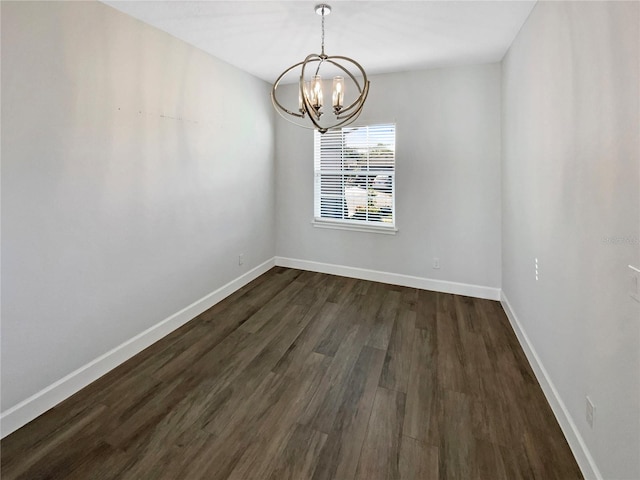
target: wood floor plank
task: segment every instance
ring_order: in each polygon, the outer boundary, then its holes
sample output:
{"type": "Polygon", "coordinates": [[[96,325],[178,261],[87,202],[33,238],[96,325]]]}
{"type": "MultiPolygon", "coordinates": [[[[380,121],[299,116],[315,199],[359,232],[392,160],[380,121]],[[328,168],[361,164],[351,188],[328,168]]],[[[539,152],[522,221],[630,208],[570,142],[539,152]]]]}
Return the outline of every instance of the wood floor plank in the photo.
{"type": "Polygon", "coordinates": [[[135,480],[145,478],[152,478],[155,480],[173,480],[181,478],[181,472],[191,463],[203,446],[212,441],[211,436],[200,430],[191,430],[188,436],[188,440],[177,443],[167,443],[167,446],[158,451],[148,450],[145,455],[139,455],[135,457],[135,462],[132,466],[125,470],[121,476],[122,480],[135,480]]]}
{"type": "MultiPolygon", "coordinates": [[[[402,435],[399,456],[399,472],[401,480],[434,479],[439,479],[439,465],[438,448],[424,443],[407,436],[402,435]]],[[[496,477],[486,477],[490,479],[496,477]]]]}
{"type": "Polygon", "coordinates": [[[455,318],[456,313],[455,304],[455,295],[448,293],[443,293],[440,292],[436,293],[437,303],[436,316],[438,317],[442,315],[451,316],[449,317],[455,318]]]}
{"type": "MultiPolygon", "coordinates": [[[[88,392],[93,402],[103,404],[110,407],[126,408],[142,401],[146,397],[152,394],[156,389],[161,388],[162,382],[143,374],[139,374],[134,370],[129,373],[117,378],[112,382],[100,390],[93,389],[91,384],[88,388],[88,392]]],[[[71,401],[56,407],[65,408],[77,400],[72,397],[71,401]]],[[[86,397],[84,400],[78,399],[78,402],[86,402],[86,397]]]]}
{"type": "Polygon", "coordinates": [[[320,355],[311,359],[314,368],[308,368],[310,374],[305,378],[294,379],[274,374],[269,372],[263,382],[243,404],[238,405],[226,427],[213,435],[213,440],[206,445],[180,475],[180,478],[226,479],[233,475],[247,475],[251,478],[268,478],[277,458],[286,445],[297,415],[303,408],[317,386],[317,378],[323,375],[326,366],[320,355]]]}
{"type": "Polygon", "coordinates": [[[276,461],[285,449],[297,425],[296,420],[311,398],[318,385],[318,381],[326,368],[326,363],[319,357],[310,357],[309,362],[318,362],[310,371],[314,373],[303,378],[287,379],[293,384],[287,391],[271,408],[254,434],[253,440],[240,459],[228,478],[230,480],[262,480],[268,478],[276,466],[276,461]]]}
{"type": "Polygon", "coordinates": [[[465,373],[464,377],[466,381],[466,389],[468,392],[484,398],[486,392],[491,392],[496,386],[497,378],[495,374],[496,365],[491,360],[487,351],[486,345],[481,335],[474,333],[468,333],[464,335],[464,340],[465,359],[462,367],[465,373]]]}
{"type": "Polygon", "coordinates": [[[471,405],[472,399],[467,395],[458,391],[442,390],[442,410],[440,426],[440,432],[439,457],[440,461],[439,470],[441,477],[448,478],[471,478],[473,473],[473,463],[475,452],[475,439],[473,435],[471,416],[472,407],[471,405]]]}
{"type": "Polygon", "coordinates": [[[196,396],[193,392],[166,414],[145,436],[129,446],[128,452],[134,460],[126,470],[126,478],[143,478],[147,475],[151,478],[159,478],[167,475],[168,470],[175,473],[174,478],[178,478],[177,474],[196,453],[211,437],[208,433],[193,427],[198,423],[198,414],[206,410],[210,404],[206,400],[201,400],[201,397],[207,397],[207,392],[203,389],[199,389],[196,396]]]}
{"type": "Polygon", "coordinates": [[[297,424],[282,454],[279,458],[269,480],[311,480],[319,459],[320,453],[327,439],[327,434],[312,429],[307,426],[297,424]]]}
{"type": "Polygon", "coordinates": [[[438,293],[426,290],[419,290],[417,295],[416,314],[417,312],[416,323],[416,328],[434,330],[435,332],[436,324],[437,302],[438,293]]]}
{"type": "Polygon", "coordinates": [[[339,306],[339,310],[333,318],[333,322],[325,329],[314,348],[315,352],[328,356],[334,356],[342,342],[346,333],[351,329],[354,323],[353,320],[357,317],[361,301],[360,296],[352,292],[344,296],[344,302],[339,306]]]}
{"type": "Polygon", "coordinates": [[[364,346],[352,371],[346,382],[346,388],[343,394],[324,448],[321,454],[318,466],[314,473],[313,480],[338,479],[350,479],[354,477],[360,454],[382,367],[384,360],[384,351],[366,346],[364,346]]]}
{"type": "Polygon", "coordinates": [[[78,423],[83,421],[84,416],[88,414],[96,405],[84,399],[78,399],[82,395],[76,394],[66,401],[38,417],[2,440],[0,452],[3,460],[0,464],[3,476],[13,464],[29,461],[32,455],[38,455],[42,450],[46,450],[50,444],[55,445],[56,440],[65,436],[68,429],[72,428],[78,423]]]}
{"type": "Polygon", "coordinates": [[[415,312],[417,309],[419,290],[415,288],[403,287],[400,289],[401,295],[401,309],[410,311],[415,312]]]}
{"type": "Polygon", "coordinates": [[[311,305],[320,300],[324,303],[335,287],[334,283],[330,281],[329,276],[313,272],[304,272],[298,278],[299,281],[303,281],[305,283],[305,287],[292,298],[290,303],[302,305],[311,305]]]}
{"type": "Polygon", "coordinates": [[[439,395],[441,391],[438,387],[436,371],[436,359],[435,331],[424,329],[415,329],[408,386],[407,390],[406,409],[403,429],[404,435],[437,446],[440,432],[439,425],[439,416],[440,412],[439,395]]]}
{"type": "MultiPolygon", "coordinates": [[[[139,456],[144,456],[157,450],[175,441],[179,436],[195,427],[199,427],[203,419],[221,403],[225,400],[224,394],[219,394],[219,384],[209,379],[199,382],[197,377],[189,375],[184,375],[175,379],[177,392],[184,394],[176,398],[177,402],[169,408],[167,404],[161,405],[159,410],[146,405],[137,412],[139,417],[124,422],[124,417],[116,417],[123,425],[108,437],[109,442],[120,447],[135,450],[139,456]],[[145,418],[149,419],[143,424],[145,428],[136,432],[133,428],[145,418]],[[133,438],[124,432],[134,430],[133,438]]],[[[240,341],[247,338],[248,334],[238,331],[228,337],[227,341],[217,345],[214,349],[220,355],[225,355],[234,351],[240,341]]]]}
{"type": "MultiPolygon", "coordinates": [[[[100,442],[93,448],[85,448],[83,458],[76,468],[64,470],[64,476],[65,480],[84,480],[88,479],[97,480],[119,480],[127,478],[126,470],[135,463],[135,459],[130,455],[105,443],[100,442]]],[[[49,471],[46,475],[50,475],[49,471]]]]}
{"type": "Polygon", "coordinates": [[[197,339],[202,336],[202,331],[207,329],[201,323],[192,321],[184,325],[144,350],[140,353],[109,372],[85,388],[87,394],[90,390],[96,394],[111,390],[111,385],[130,375],[138,375],[151,376],[153,372],[187,348],[197,339]]]}
{"type": "Polygon", "coordinates": [[[310,319],[305,328],[295,340],[273,368],[274,372],[284,375],[295,376],[301,369],[304,359],[312,352],[314,348],[319,342],[321,336],[325,331],[335,320],[339,310],[339,306],[333,303],[325,302],[314,316],[310,319]]]}
{"type": "Polygon", "coordinates": [[[405,394],[379,387],[376,393],[370,418],[355,476],[355,480],[400,480],[400,446],[402,438],[402,427],[404,418],[405,402],[405,394]]]}
{"type": "Polygon", "coordinates": [[[427,291],[277,266],[6,438],[0,444],[2,479],[98,479],[281,480],[429,479],[558,480],[582,478],[569,447],[499,302],[427,291]]]}
{"type": "Polygon", "coordinates": [[[232,383],[261,353],[270,343],[286,330],[292,321],[296,321],[295,312],[301,312],[299,305],[288,308],[284,307],[277,315],[273,316],[271,321],[263,324],[255,334],[249,334],[244,330],[239,328],[226,338],[219,347],[228,342],[228,348],[217,348],[208,352],[192,365],[185,375],[207,378],[214,383],[213,388],[222,390],[232,383]],[[226,342],[234,336],[238,336],[240,339],[226,342]]]}
{"type": "Polygon", "coordinates": [[[462,335],[469,333],[477,333],[478,325],[475,321],[474,310],[474,299],[470,297],[457,295],[453,297],[453,306],[455,313],[455,317],[458,323],[458,327],[462,335]]]}
{"type": "MultiPolygon", "coordinates": [[[[301,307],[293,304],[288,310],[291,321],[285,323],[284,333],[276,337],[248,364],[240,374],[221,391],[223,397],[217,405],[201,415],[199,421],[200,425],[209,432],[215,435],[225,428],[235,409],[244,402],[269,372],[275,371],[274,366],[286,352],[296,336],[309,320],[304,316],[300,316],[301,307]]],[[[300,370],[305,373],[308,362],[322,362],[325,357],[318,354],[316,356],[308,355],[300,361],[300,370]]]]}
{"type": "Polygon", "coordinates": [[[456,391],[465,391],[468,387],[468,379],[464,367],[466,363],[464,343],[460,333],[455,313],[445,308],[444,310],[438,310],[437,315],[437,332],[436,336],[437,348],[436,358],[437,368],[437,380],[440,388],[456,391]]]}
{"type": "Polygon", "coordinates": [[[233,295],[229,302],[224,301],[217,304],[197,317],[198,322],[213,324],[214,328],[226,331],[230,328],[234,329],[240,326],[267,304],[272,299],[293,282],[303,273],[299,270],[289,269],[277,273],[273,269],[265,274],[270,276],[269,281],[258,283],[256,279],[248,285],[246,291],[242,294],[237,296],[233,295]]]}
{"type": "Polygon", "coordinates": [[[282,308],[290,304],[293,297],[301,291],[306,284],[302,281],[296,279],[271,298],[268,302],[247,319],[239,328],[250,333],[255,333],[266,324],[267,324],[272,317],[279,315],[282,308]]]}
{"type": "Polygon", "coordinates": [[[360,357],[365,342],[369,334],[369,330],[361,325],[352,325],[351,329],[345,336],[330,364],[325,375],[321,380],[317,390],[299,421],[303,424],[310,424],[314,429],[326,433],[331,432],[335,417],[343,398],[351,373],[360,357]]]}
{"type": "Polygon", "coordinates": [[[358,310],[354,316],[354,320],[367,326],[370,330],[374,330],[374,327],[377,320],[378,313],[382,306],[385,296],[389,290],[389,285],[373,282],[375,283],[370,283],[370,287],[366,296],[361,296],[358,310]]]}
{"type": "Polygon", "coordinates": [[[341,305],[345,303],[345,300],[361,281],[353,278],[336,276],[331,276],[333,281],[335,284],[335,288],[333,288],[331,293],[327,299],[327,301],[341,305]]]}
{"type": "Polygon", "coordinates": [[[396,319],[391,335],[380,380],[380,386],[389,389],[406,393],[410,374],[412,350],[414,338],[416,315],[414,311],[406,310],[401,310],[396,319]]]}
{"type": "Polygon", "coordinates": [[[371,347],[386,350],[388,347],[393,327],[395,323],[399,308],[401,296],[399,291],[388,290],[384,296],[380,307],[373,318],[371,335],[367,341],[367,345],[371,347]]]}
{"type": "MultiPolygon", "coordinates": [[[[236,329],[217,345],[204,353],[186,369],[182,371],[181,376],[186,379],[192,379],[194,386],[204,381],[215,382],[219,389],[223,388],[236,375],[242,372],[241,368],[250,362],[257,353],[252,350],[246,350],[247,346],[258,347],[260,352],[265,346],[247,332],[236,329]]],[[[266,345],[274,332],[269,332],[269,337],[262,339],[266,345]]],[[[165,382],[172,380],[168,378],[161,381],[165,382]]]]}
{"type": "Polygon", "coordinates": [[[538,431],[531,429],[524,434],[524,439],[523,443],[526,457],[533,473],[533,478],[538,479],[563,480],[573,480],[582,478],[581,473],[575,462],[569,462],[563,461],[560,452],[564,452],[568,446],[565,439],[558,435],[551,435],[546,443],[539,440],[544,429],[538,431]]]}
{"type": "Polygon", "coordinates": [[[503,464],[505,468],[507,479],[520,480],[529,480],[534,478],[534,473],[529,464],[524,447],[520,442],[515,442],[508,447],[500,446],[500,448],[503,464]]]}
{"type": "Polygon", "coordinates": [[[146,437],[149,431],[154,429],[155,425],[169,412],[177,405],[190,389],[188,385],[188,380],[176,378],[173,382],[161,385],[139,403],[127,408],[113,408],[109,409],[110,420],[104,423],[104,438],[106,442],[114,447],[127,450],[132,443],[142,436],[146,437]]]}
{"type": "Polygon", "coordinates": [[[502,478],[508,478],[506,468],[504,463],[500,446],[485,440],[481,440],[475,439],[473,448],[474,456],[472,463],[473,467],[469,477],[475,480],[480,480],[493,477],[502,478]]]}
{"type": "Polygon", "coordinates": [[[59,435],[49,438],[36,448],[22,453],[19,457],[7,459],[3,457],[1,475],[3,479],[31,479],[64,477],[64,472],[74,470],[83,460],[83,450],[89,448],[98,442],[96,435],[101,425],[97,420],[103,416],[107,408],[102,405],[97,405],[91,409],[71,424],[62,429],[59,435]]]}
{"type": "Polygon", "coordinates": [[[179,375],[186,371],[200,358],[208,352],[231,333],[217,335],[204,329],[198,329],[199,337],[192,340],[191,345],[183,349],[161,364],[160,368],[156,368],[149,374],[154,378],[165,381],[169,381],[179,375]]]}
{"type": "MultiPolygon", "coordinates": [[[[286,392],[289,385],[287,378],[269,372],[248,399],[233,412],[233,417],[226,423],[226,427],[215,435],[211,435],[212,441],[205,443],[202,447],[180,473],[178,478],[209,479],[213,480],[222,479],[227,479],[247,448],[252,442],[253,434],[260,425],[269,408],[281,398],[286,392]]],[[[187,441],[188,433],[184,433],[182,441],[187,441]]]]}

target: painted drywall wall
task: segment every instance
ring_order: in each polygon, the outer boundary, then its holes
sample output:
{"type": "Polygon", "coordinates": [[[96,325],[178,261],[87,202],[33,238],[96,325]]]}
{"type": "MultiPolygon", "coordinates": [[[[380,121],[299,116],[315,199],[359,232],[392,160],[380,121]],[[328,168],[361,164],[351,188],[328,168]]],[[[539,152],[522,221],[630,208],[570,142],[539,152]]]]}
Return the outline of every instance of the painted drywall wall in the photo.
{"type": "Polygon", "coordinates": [[[539,2],[503,60],[503,254],[503,290],[578,432],[604,479],[640,479],[640,305],[630,298],[631,281],[629,264],[640,264],[640,193],[639,44],[640,4],[636,2],[539,2]],[[596,413],[593,429],[586,422],[586,395],[595,403],[596,413]],[[534,274],[534,258],[539,259],[539,281],[534,274]]]}
{"type": "Polygon", "coordinates": [[[273,114],[267,84],[172,37],[98,2],[2,2],[2,408],[3,412],[104,353],[274,256],[274,201],[273,114]],[[244,253],[244,266],[238,266],[238,253],[244,253]]]}
{"type": "Polygon", "coordinates": [[[277,256],[488,287],[500,287],[500,64],[484,65],[372,76],[369,98],[356,124],[396,122],[396,214],[398,233],[394,235],[314,228],[311,223],[313,219],[313,132],[301,129],[279,118],[276,124],[276,173],[277,237],[277,256]],[[440,259],[440,269],[431,268],[434,256],[440,259]]]}

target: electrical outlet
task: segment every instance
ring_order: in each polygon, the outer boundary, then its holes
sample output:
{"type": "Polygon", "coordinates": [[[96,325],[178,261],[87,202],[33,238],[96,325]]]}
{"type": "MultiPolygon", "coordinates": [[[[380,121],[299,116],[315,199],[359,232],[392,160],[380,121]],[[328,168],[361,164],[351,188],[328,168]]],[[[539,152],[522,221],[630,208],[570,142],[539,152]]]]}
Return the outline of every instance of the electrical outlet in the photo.
{"type": "Polygon", "coordinates": [[[539,265],[537,256],[534,260],[535,274],[535,280],[538,281],[539,279],[539,265]]]}
{"type": "Polygon", "coordinates": [[[593,428],[595,419],[595,407],[589,396],[586,396],[586,420],[588,424],[591,428],[593,428]]]}
{"type": "Polygon", "coordinates": [[[438,257],[434,257],[433,260],[433,266],[432,264],[433,269],[439,269],[440,267],[439,259],[438,257]]]}
{"type": "Polygon", "coordinates": [[[243,254],[239,254],[238,257],[238,264],[239,266],[243,265],[244,261],[244,256],[243,254]]]}

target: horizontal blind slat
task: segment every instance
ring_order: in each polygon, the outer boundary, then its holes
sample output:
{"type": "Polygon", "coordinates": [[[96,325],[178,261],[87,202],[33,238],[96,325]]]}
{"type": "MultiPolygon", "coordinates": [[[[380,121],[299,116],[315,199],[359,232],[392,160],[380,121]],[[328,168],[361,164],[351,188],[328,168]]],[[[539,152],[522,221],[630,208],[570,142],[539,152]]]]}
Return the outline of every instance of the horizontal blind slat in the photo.
{"type": "Polygon", "coordinates": [[[321,219],[326,218],[341,220],[349,224],[385,225],[394,226],[395,168],[395,124],[380,124],[377,125],[349,127],[320,134],[316,131],[314,135],[314,168],[315,172],[314,203],[314,216],[321,219]]]}

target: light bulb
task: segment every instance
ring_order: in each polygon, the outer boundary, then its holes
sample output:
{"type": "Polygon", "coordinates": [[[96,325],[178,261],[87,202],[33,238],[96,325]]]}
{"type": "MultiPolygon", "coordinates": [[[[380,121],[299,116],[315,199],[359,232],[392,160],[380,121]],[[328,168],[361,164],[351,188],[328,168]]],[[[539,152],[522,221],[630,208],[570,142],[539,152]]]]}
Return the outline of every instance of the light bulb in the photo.
{"type": "Polygon", "coordinates": [[[320,75],[313,75],[311,83],[311,102],[313,106],[317,109],[321,108],[323,104],[322,80],[320,75]]]}
{"type": "Polygon", "coordinates": [[[334,111],[338,112],[344,105],[344,78],[340,76],[336,76],[333,80],[333,103],[334,111]]]}

